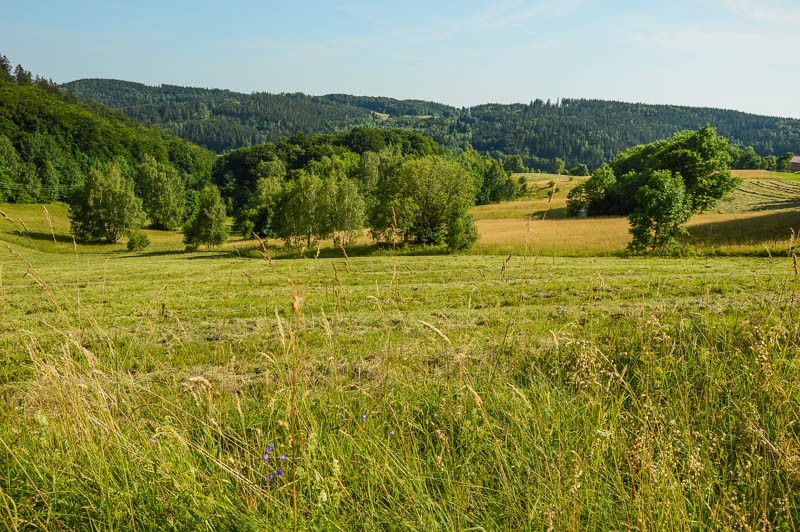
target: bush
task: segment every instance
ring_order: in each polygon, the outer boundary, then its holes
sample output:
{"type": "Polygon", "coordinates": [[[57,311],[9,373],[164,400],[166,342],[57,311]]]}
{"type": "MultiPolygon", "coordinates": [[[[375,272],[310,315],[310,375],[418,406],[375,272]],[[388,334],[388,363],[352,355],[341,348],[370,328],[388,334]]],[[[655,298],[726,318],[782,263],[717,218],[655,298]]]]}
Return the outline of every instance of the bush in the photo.
{"type": "Polygon", "coordinates": [[[462,250],[469,249],[478,240],[479,236],[478,230],[473,218],[469,213],[457,217],[448,227],[447,238],[448,247],[452,250],[462,250]]]}
{"type": "Polygon", "coordinates": [[[128,251],[140,251],[146,248],[150,245],[150,241],[148,235],[142,231],[137,230],[130,232],[128,238],[127,247],[128,251]]]}

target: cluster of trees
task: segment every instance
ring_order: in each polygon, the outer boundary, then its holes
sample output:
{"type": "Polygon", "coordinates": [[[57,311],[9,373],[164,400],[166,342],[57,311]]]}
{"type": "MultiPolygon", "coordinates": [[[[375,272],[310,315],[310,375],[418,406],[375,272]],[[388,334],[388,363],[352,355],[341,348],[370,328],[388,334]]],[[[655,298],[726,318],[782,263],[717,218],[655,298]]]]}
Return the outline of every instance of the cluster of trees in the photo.
{"type": "MultiPolygon", "coordinates": [[[[103,240],[112,244],[148,223],[152,229],[175,230],[192,223],[202,209],[205,187],[199,192],[193,188],[188,188],[186,183],[172,165],[160,162],[148,153],[140,163],[131,166],[125,159],[120,158],[109,163],[91,167],[82,186],[73,193],[70,199],[69,215],[73,234],[80,241],[103,240]]],[[[190,239],[186,243],[203,243],[216,244],[221,242],[190,239]]],[[[225,220],[225,209],[220,200],[222,207],[222,224],[225,220]]]]}
{"type": "Polygon", "coordinates": [[[226,207],[216,186],[207,184],[200,190],[186,189],[183,182],[171,166],[160,163],[148,154],[142,162],[132,169],[122,161],[115,161],[102,168],[91,168],[83,185],[73,196],[69,209],[72,232],[79,241],[103,240],[108,243],[116,243],[123,235],[129,238],[128,246],[130,250],[142,249],[149,244],[146,234],[138,230],[149,220],[151,228],[173,230],[183,227],[185,242],[193,248],[201,244],[212,246],[224,243],[228,235],[226,207]]]}
{"type": "Polygon", "coordinates": [[[782,172],[789,172],[791,169],[791,160],[795,154],[789,151],[781,156],[772,155],[760,156],[751,145],[744,148],[731,146],[730,150],[732,162],[730,167],[738,169],[759,169],[782,172]]]}
{"type": "Polygon", "coordinates": [[[503,160],[507,155],[520,155],[524,166],[537,170],[554,171],[560,159],[568,170],[582,162],[595,169],[630,147],[670,136],[681,130],[695,129],[711,123],[736,146],[751,146],[760,157],[775,157],[775,169],[787,152],[800,152],[800,120],[760,116],[727,110],[578,99],[564,99],[553,102],[538,99],[526,104],[489,104],[466,108],[458,108],[431,102],[336,94],[316,97],[299,94],[244,94],[227,91],[166,86],[156,87],[111,80],[80,80],[66,85],[81,99],[93,98],[113,107],[123,109],[130,117],[161,127],[220,153],[233,149],[279,139],[298,131],[306,134],[342,132],[358,125],[391,129],[403,128],[415,130],[433,138],[452,155],[471,147],[503,160]]]}
{"type": "MultiPolygon", "coordinates": [[[[19,65],[14,73],[3,55],[0,76],[0,201],[27,202],[68,200],[73,234],[82,241],[100,240],[113,243],[126,235],[133,249],[146,245],[146,235],[137,230],[144,226],[166,230],[183,228],[187,245],[223,243],[227,236],[226,215],[232,215],[243,235],[277,236],[292,244],[333,237],[344,244],[367,226],[376,240],[447,244],[455,250],[470,246],[478,236],[467,209],[476,203],[496,202],[516,197],[520,189],[506,168],[525,169],[521,157],[509,157],[503,162],[470,149],[458,154],[448,153],[430,137],[415,131],[357,127],[341,133],[309,136],[300,133],[219,156],[168,134],[143,126],[93,100],[82,104],[50,82],[34,77],[19,65]]],[[[192,104],[193,91],[174,88],[151,95],[153,104],[192,104]]],[[[276,107],[268,101],[272,95],[247,100],[259,109],[246,108],[242,115],[276,107]]],[[[349,109],[333,97],[315,103],[346,114],[349,109]]],[[[226,91],[216,91],[219,105],[237,105],[226,91]]],[[[305,95],[287,95],[305,110],[305,95]]],[[[424,102],[417,102],[408,112],[427,112],[424,102]]],[[[135,101],[141,94],[134,86],[127,96],[135,101]]]]}
{"type": "Polygon", "coordinates": [[[728,140],[718,135],[714,128],[707,126],[695,131],[681,132],[669,138],[626,150],[608,165],[603,165],[585,182],[570,191],[567,204],[568,211],[575,215],[583,213],[590,215],[621,214],[629,216],[633,238],[630,247],[633,251],[654,253],[668,250],[677,243],[676,237],[685,232],[682,226],[693,214],[710,208],[727,193],[736,187],[738,181],[730,172],[731,152],[728,140]]]}
{"type": "Polygon", "coordinates": [[[244,236],[277,237],[292,245],[311,245],[312,239],[334,239],[345,245],[366,226],[377,241],[388,242],[413,241],[425,244],[446,244],[453,249],[466,249],[477,239],[477,231],[469,213],[471,205],[513,199],[521,189],[498,160],[467,150],[457,156],[449,156],[432,140],[415,132],[357,128],[340,135],[294,136],[280,141],[234,151],[219,158],[212,174],[235,219],[236,226],[244,236]]]}
{"type": "Polygon", "coordinates": [[[499,161],[470,149],[457,156],[447,155],[434,141],[415,132],[356,128],[348,133],[307,137],[301,134],[280,141],[237,150],[218,158],[212,172],[213,183],[198,190],[188,187],[174,167],[148,155],[133,166],[121,158],[90,169],[83,186],[74,193],[69,211],[73,232],[80,241],[101,240],[112,243],[127,235],[133,250],[144,237],[135,231],[148,221],[153,228],[172,230],[182,227],[189,246],[222,244],[227,237],[226,216],[233,215],[236,229],[246,237],[279,237],[292,246],[311,245],[313,239],[333,239],[345,246],[367,226],[375,240],[388,243],[411,241],[427,244],[445,244],[452,249],[465,249],[473,244],[479,236],[469,212],[471,205],[515,198],[521,189],[499,161]]]}

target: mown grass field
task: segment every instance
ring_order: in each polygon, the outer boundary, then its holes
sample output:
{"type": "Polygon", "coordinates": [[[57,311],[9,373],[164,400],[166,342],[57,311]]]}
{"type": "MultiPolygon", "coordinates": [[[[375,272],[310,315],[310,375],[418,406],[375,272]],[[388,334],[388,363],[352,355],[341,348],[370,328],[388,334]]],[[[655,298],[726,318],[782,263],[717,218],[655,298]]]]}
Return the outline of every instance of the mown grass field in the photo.
{"type": "MultiPolygon", "coordinates": [[[[50,223],[39,206],[0,206],[15,223],[0,219],[0,521],[6,529],[558,529],[795,529],[800,521],[800,280],[778,230],[778,213],[792,221],[792,209],[707,214],[707,246],[730,246],[737,215],[772,239],[745,244],[774,249],[773,255],[652,259],[617,257],[611,239],[593,255],[545,247],[541,230],[555,212],[556,194],[546,217],[531,222],[528,245],[499,240],[497,246],[525,251],[494,256],[485,239],[476,255],[406,256],[385,251],[373,256],[268,260],[238,256],[232,245],[220,251],[183,252],[179,234],[150,233],[154,244],[143,253],[127,253],[122,246],[73,246],[62,206],[48,206],[50,223]],[[774,235],[759,215],[777,223],[774,235]]],[[[510,213],[540,208],[547,197],[535,197],[505,207],[510,213]]],[[[481,223],[518,221],[495,210],[486,207],[481,223]]],[[[610,230],[593,219],[598,240],[610,230]]]]}
{"type": "MultiPolygon", "coordinates": [[[[473,211],[482,237],[476,248],[482,252],[554,255],[584,255],[615,254],[624,251],[630,239],[627,217],[568,218],[566,212],[567,192],[587,178],[528,173],[529,196],[518,201],[476,207],[473,211]]],[[[738,170],[733,173],[742,179],[742,184],[713,210],[694,216],[687,225],[690,235],[685,241],[699,254],[779,254],[788,248],[792,230],[800,230],[800,184],[797,175],[756,170],[738,170]]]]}

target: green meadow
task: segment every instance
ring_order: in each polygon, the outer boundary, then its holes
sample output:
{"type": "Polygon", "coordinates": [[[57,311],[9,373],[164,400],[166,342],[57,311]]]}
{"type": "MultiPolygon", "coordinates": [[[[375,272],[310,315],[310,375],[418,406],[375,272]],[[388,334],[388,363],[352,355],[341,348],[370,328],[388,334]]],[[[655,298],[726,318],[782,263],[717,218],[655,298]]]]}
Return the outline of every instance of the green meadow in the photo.
{"type": "MultiPolygon", "coordinates": [[[[512,254],[494,255],[479,242],[479,255],[420,255],[384,250],[365,257],[330,249],[288,254],[276,248],[264,257],[249,243],[236,241],[219,250],[184,252],[179,233],[148,232],[153,244],[142,253],[129,253],[120,245],[73,245],[63,205],[3,205],[0,232],[0,521],[5,529],[281,530],[286,529],[555,529],[796,529],[800,517],[800,284],[788,226],[757,238],[755,207],[733,208],[707,216],[750,215],[746,256],[660,259],[624,257],[619,241],[593,256],[565,256],[518,231],[512,254]]],[[[742,226],[714,221],[712,246],[731,245],[742,226]]],[[[755,197],[774,185],[751,183],[740,190],[755,197]]],[[[538,206],[509,205],[524,221],[538,206]]],[[[497,213],[485,215],[507,224],[515,215],[497,213]]],[[[797,213],[785,205],[778,211],[790,222],[797,213]]]]}

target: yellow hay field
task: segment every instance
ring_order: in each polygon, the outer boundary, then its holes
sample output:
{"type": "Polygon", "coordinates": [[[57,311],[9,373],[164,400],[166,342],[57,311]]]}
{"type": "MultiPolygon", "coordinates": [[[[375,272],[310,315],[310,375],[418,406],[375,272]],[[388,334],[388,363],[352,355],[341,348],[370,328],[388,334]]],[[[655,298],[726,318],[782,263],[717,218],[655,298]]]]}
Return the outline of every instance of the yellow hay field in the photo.
{"type": "Polygon", "coordinates": [[[624,249],[630,239],[627,218],[623,217],[601,217],[588,219],[532,219],[529,223],[528,219],[485,219],[476,221],[481,237],[478,245],[480,249],[487,250],[525,252],[529,254],[601,254],[614,252],[624,249]]]}

